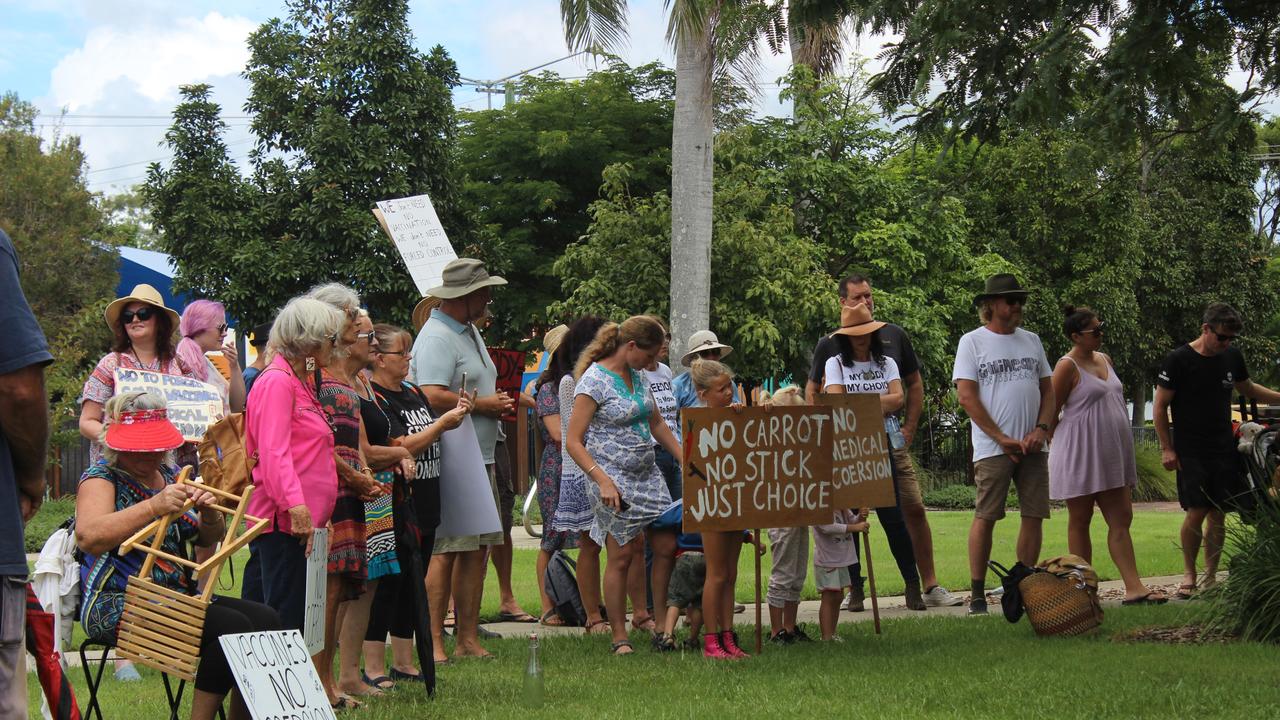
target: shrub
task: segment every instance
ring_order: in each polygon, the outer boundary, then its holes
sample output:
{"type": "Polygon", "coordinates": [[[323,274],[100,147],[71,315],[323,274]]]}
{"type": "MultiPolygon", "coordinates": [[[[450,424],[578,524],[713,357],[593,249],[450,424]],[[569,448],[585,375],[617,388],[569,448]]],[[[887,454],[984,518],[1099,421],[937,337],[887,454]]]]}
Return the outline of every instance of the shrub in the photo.
{"type": "MultiPolygon", "coordinates": [[[[952,510],[970,510],[975,508],[976,502],[976,486],[955,484],[924,492],[923,497],[924,503],[927,507],[952,510]]],[[[1018,503],[1016,492],[1011,483],[1006,502],[1006,508],[1018,508],[1018,503]]]]}
{"type": "Polygon", "coordinates": [[[1135,453],[1137,464],[1137,484],[1133,493],[1133,501],[1138,502],[1149,502],[1177,500],[1176,474],[1162,467],[1160,450],[1158,444],[1147,442],[1135,443],[1135,453]]]}
{"type": "Polygon", "coordinates": [[[75,495],[69,495],[55,500],[49,500],[43,503],[37,514],[26,523],[24,534],[26,553],[38,553],[43,547],[48,538],[75,510],[75,495]]]}
{"type": "Polygon", "coordinates": [[[1205,596],[1209,601],[1209,625],[1215,629],[1239,635],[1244,639],[1262,642],[1280,642],[1280,506],[1265,502],[1252,518],[1254,524],[1235,523],[1229,524],[1225,552],[1229,558],[1227,579],[1218,586],[1206,592],[1205,596]]]}

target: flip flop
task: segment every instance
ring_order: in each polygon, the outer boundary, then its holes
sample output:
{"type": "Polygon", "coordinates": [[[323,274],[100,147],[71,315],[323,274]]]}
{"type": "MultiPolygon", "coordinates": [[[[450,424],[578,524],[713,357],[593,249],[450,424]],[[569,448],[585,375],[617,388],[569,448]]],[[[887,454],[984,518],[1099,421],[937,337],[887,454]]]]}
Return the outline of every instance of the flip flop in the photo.
{"type": "Polygon", "coordinates": [[[608,621],[604,620],[600,620],[592,622],[588,622],[584,629],[586,635],[606,634],[611,632],[608,621]],[[601,628],[597,632],[596,628],[601,628]]]}
{"type": "Polygon", "coordinates": [[[362,679],[364,683],[372,687],[378,688],[380,690],[389,690],[394,688],[394,682],[390,677],[383,675],[377,677],[371,678],[366,674],[362,672],[362,679]]]}
{"type": "Polygon", "coordinates": [[[629,640],[624,640],[612,643],[611,644],[611,651],[613,655],[627,655],[634,654],[634,648],[632,644],[629,640]],[[618,652],[624,647],[628,649],[631,652],[618,652]]]}
{"type": "Polygon", "coordinates": [[[337,700],[331,704],[331,708],[336,711],[352,710],[361,708],[363,704],[346,695],[339,695],[337,700]]]}
{"type": "Polygon", "coordinates": [[[538,619],[534,616],[526,612],[514,613],[506,611],[501,611],[498,615],[499,620],[503,622],[528,623],[537,623],[538,619]]]}
{"type": "Polygon", "coordinates": [[[550,627],[563,627],[565,624],[562,618],[560,618],[556,610],[552,609],[543,614],[542,618],[539,620],[540,624],[550,627]]]}
{"type": "Polygon", "coordinates": [[[1158,605],[1167,603],[1169,598],[1159,594],[1155,591],[1149,591],[1146,595],[1136,598],[1122,600],[1122,605],[1126,606],[1141,605],[1158,605]]]}
{"type": "Polygon", "coordinates": [[[1178,586],[1178,589],[1174,597],[1181,600],[1189,600],[1193,599],[1197,588],[1195,584],[1183,584],[1178,586]]]}
{"type": "Polygon", "coordinates": [[[448,611],[443,621],[443,628],[453,628],[455,625],[455,615],[453,611],[448,611]]]}
{"type": "Polygon", "coordinates": [[[631,623],[633,629],[639,631],[656,632],[657,628],[656,621],[652,615],[638,616],[640,617],[633,616],[631,623]]]}
{"type": "Polygon", "coordinates": [[[390,670],[390,677],[395,680],[401,680],[419,682],[423,682],[423,676],[419,673],[407,673],[394,668],[390,670]]]}

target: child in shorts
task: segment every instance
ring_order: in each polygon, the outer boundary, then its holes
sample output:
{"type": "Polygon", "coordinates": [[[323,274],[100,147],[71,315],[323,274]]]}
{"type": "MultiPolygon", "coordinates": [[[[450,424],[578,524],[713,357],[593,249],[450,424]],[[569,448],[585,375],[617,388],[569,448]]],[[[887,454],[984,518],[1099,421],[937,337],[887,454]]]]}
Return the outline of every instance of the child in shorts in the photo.
{"type": "Polygon", "coordinates": [[[677,539],[676,560],[668,587],[667,608],[662,630],[654,639],[654,648],[664,651],[675,649],[675,631],[682,611],[686,616],[691,640],[695,648],[700,648],[700,637],[702,625],[701,598],[706,572],[706,566],[700,533],[681,533],[677,539]]]}
{"type": "Polygon", "coordinates": [[[853,585],[848,567],[858,561],[855,533],[867,532],[870,523],[863,519],[865,513],[859,514],[851,510],[836,510],[831,524],[813,526],[814,553],[813,560],[816,586],[821,595],[820,611],[819,615],[821,634],[824,641],[839,640],[836,629],[840,606],[845,590],[853,585]]]}

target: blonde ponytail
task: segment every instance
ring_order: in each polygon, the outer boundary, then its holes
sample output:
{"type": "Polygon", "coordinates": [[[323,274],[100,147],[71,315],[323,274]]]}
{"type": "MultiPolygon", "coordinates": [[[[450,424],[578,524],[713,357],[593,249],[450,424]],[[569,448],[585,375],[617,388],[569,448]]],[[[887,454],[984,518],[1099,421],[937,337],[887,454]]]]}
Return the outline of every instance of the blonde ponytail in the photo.
{"type": "Polygon", "coordinates": [[[613,355],[621,346],[634,341],[637,347],[647,350],[658,348],[666,341],[666,330],[660,321],[653,316],[639,315],[630,317],[620,324],[609,322],[601,326],[594,339],[581,354],[574,369],[574,379],[580,378],[592,363],[613,355]]]}

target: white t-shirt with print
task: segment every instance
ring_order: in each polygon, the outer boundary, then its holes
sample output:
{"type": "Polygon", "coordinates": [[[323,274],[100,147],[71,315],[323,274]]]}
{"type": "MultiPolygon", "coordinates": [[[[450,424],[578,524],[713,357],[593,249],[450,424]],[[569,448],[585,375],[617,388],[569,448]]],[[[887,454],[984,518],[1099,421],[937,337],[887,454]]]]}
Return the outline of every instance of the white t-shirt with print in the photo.
{"type": "MultiPolygon", "coordinates": [[[[887,356],[883,357],[883,364],[874,360],[864,361],[854,361],[852,366],[844,365],[838,353],[828,359],[824,368],[825,384],[842,384],[847,394],[872,394],[883,395],[888,393],[892,382],[901,379],[898,367],[894,359],[887,356]]],[[[896,415],[890,414],[884,417],[885,431],[889,433],[892,446],[896,449],[902,446],[900,427],[896,415]]]]}
{"type": "Polygon", "coordinates": [[[651,392],[656,402],[660,415],[679,443],[681,438],[679,423],[679,406],[673,391],[673,375],[671,369],[665,363],[658,363],[656,369],[651,371],[647,369],[643,371],[651,392]]]}
{"type": "MultiPolygon", "coordinates": [[[[1035,428],[1039,411],[1041,379],[1051,377],[1053,371],[1037,334],[1019,328],[1010,334],[995,333],[982,326],[962,336],[958,346],[952,376],[953,382],[962,379],[978,383],[980,401],[1002,433],[1019,440],[1035,428]]],[[[980,429],[976,423],[971,423],[974,462],[1003,453],[997,442],[980,429]]]]}

